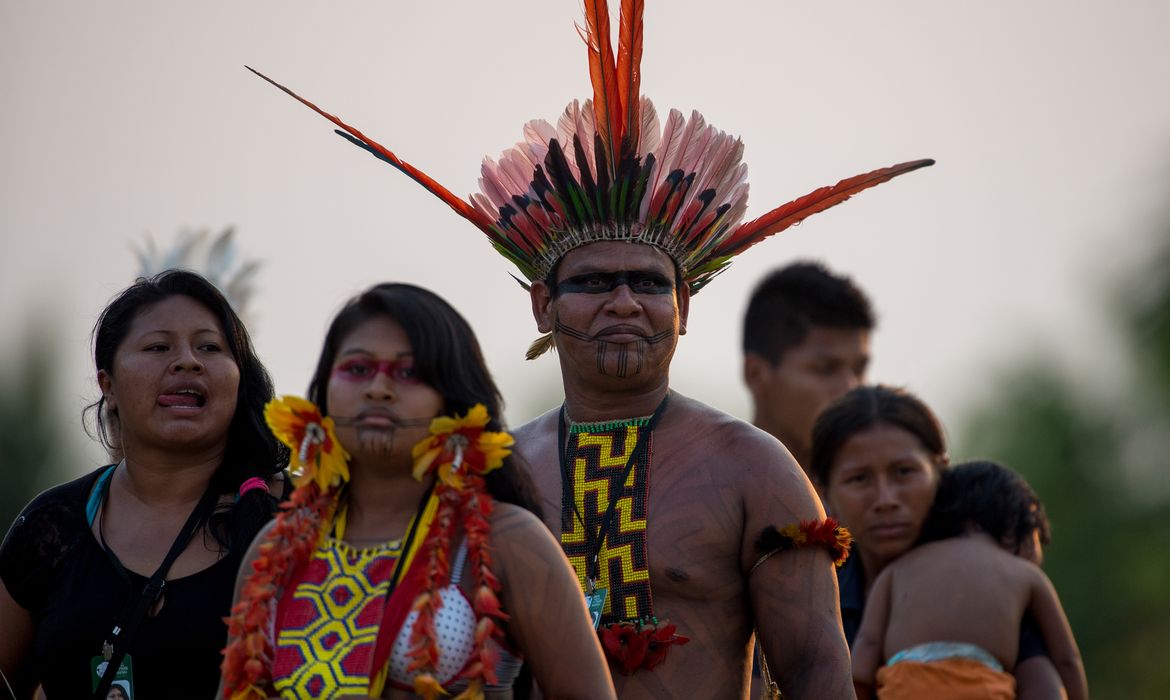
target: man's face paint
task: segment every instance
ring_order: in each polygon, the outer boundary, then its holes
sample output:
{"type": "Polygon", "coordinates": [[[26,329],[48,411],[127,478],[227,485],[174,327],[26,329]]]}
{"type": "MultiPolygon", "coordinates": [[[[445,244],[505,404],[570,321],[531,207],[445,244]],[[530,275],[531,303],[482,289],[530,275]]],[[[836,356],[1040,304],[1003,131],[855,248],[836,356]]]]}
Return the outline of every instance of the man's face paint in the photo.
{"type": "Polygon", "coordinates": [[[555,289],[558,295],[571,293],[602,294],[608,293],[623,285],[628,286],[632,293],[656,295],[673,293],[675,289],[673,281],[657,272],[651,271],[622,271],[612,272],[591,272],[570,277],[558,283],[555,289]]]}
{"type": "MultiPolygon", "coordinates": [[[[598,372],[604,375],[608,374],[605,361],[611,345],[616,345],[617,359],[613,374],[620,378],[640,373],[644,367],[647,346],[661,342],[673,336],[673,329],[669,328],[657,333],[647,334],[634,325],[619,324],[606,328],[595,334],[589,334],[567,325],[561,321],[558,314],[555,326],[557,332],[587,343],[597,343],[596,360],[598,372]],[[608,337],[631,334],[641,336],[633,341],[614,342],[608,337]],[[631,364],[631,350],[634,358],[631,364]]],[[[574,294],[607,294],[624,285],[635,295],[658,295],[673,294],[675,290],[673,280],[656,271],[621,270],[612,272],[595,271],[573,276],[561,281],[556,287],[557,295],[574,294]]]]}
{"type": "Polygon", "coordinates": [[[584,342],[595,342],[597,346],[597,370],[602,375],[608,374],[605,365],[605,359],[611,344],[616,344],[618,353],[617,364],[614,374],[619,378],[640,373],[644,366],[645,353],[647,346],[659,343],[673,336],[673,330],[669,329],[650,335],[644,335],[640,338],[631,342],[613,343],[605,337],[614,333],[608,329],[596,335],[590,335],[565,325],[558,319],[555,327],[558,332],[584,342]],[[634,365],[630,366],[630,351],[632,347],[634,352],[634,365]]]}

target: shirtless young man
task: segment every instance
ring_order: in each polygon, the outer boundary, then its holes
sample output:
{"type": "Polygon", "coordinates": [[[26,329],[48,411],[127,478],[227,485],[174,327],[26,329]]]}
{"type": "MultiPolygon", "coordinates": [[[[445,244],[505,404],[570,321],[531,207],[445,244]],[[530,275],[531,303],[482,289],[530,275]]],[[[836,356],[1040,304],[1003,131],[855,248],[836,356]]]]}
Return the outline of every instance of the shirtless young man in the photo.
{"type": "Polygon", "coordinates": [[[601,627],[624,620],[653,616],[670,622],[690,642],[672,646],[661,667],[626,672],[610,654],[618,696],[630,698],[739,698],[747,691],[753,630],[757,630],[773,674],[786,698],[851,697],[848,651],[840,625],[836,582],[829,552],[819,547],[800,548],[770,557],[753,569],[762,554],[755,545],[764,528],[824,519],[824,512],[803,472],[778,443],[760,430],[669,389],[669,369],[679,336],[686,332],[690,293],[669,256],[653,246],[626,242],[593,242],[563,255],[547,281],[531,285],[532,310],[541,331],[553,333],[561,364],[566,403],[515,431],[518,448],[532,468],[548,522],[588,587],[607,590],[601,627]],[[623,420],[655,415],[659,418],[644,453],[649,464],[635,463],[628,489],[620,489],[628,451],[645,426],[629,431],[623,420]],[[620,491],[616,514],[599,544],[595,535],[615,491],[620,491]],[[597,423],[584,435],[568,427],[597,423]]]}
{"type": "Polygon", "coordinates": [[[812,427],[822,410],[853,388],[864,383],[870,359],[870,337],[876,323],[869,298],[850,278],[836,274],[817,262],[795,262],[770,273],[754,288],[744,316],[742,346],[744,354],[743,375],[753,401],[753,424],[780,440],[808,473],[812,427]]]}

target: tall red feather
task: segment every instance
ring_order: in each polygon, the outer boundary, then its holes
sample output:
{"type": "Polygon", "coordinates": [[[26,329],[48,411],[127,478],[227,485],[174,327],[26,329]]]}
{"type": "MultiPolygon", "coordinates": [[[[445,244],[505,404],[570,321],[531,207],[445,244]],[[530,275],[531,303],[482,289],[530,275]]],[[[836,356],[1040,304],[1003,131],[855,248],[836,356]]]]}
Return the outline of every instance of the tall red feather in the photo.
{"type": "Polygon", "coordinates": [[[248,70],[276,87],[333,123],[373,150],[405,173],[449,206],[459,214],[470,221],[494,239],[496,234],[492,231],[492,222],[470,204],[447,189],[425,173],[399,158],[392,152],[366,136],[354,127],[348,125],[335,116],[326,112],[311,102],[303,98],[288,88],[250,67],[245,66],[248,70]]]}
{"type": "Polygon", "coordinates": [[[640,67],[643,45],[643,22],[644,0],[622,0],[620,13],[619,36],[617,58],[617,83],[623,121],[623,136],[630,140],[632,149],[637,150],[641,124],[640,105],[640,67]]]}
{"type": "Polygon", "coordinates": [[[798,223],[809,216],[823,211],[845,201],[855,194],[869,188],[886,182],[897,176],[934,164],[934,159],[922,159],[892,166],[842,180],[835,185],[820,188],[802,197],[792,201],[740,226],[736,232],[716,248],[713,256],[735,255],[768,237],[798,223]]]}
{"type": "MultiPolygon", "coordinates": [[[[585,0],[585,10],[587,27],[586,42],[588,46],[590,76],[594,91],[593,104],[596,127],[609,153],[609,167],[615,164],[619,154],[620,142],[623,134],[621,103],[619,96],[615,61],[610,34],[608,6],[606,0],[585,0]]],[[[603,164],[597,161],[596,166],[599,171],[603,164]]],[[[602,161],[601,154],[597,154],[597,160],[602,161]]],[[[610,167],[611,176],[614,170],[610,167]]]]}

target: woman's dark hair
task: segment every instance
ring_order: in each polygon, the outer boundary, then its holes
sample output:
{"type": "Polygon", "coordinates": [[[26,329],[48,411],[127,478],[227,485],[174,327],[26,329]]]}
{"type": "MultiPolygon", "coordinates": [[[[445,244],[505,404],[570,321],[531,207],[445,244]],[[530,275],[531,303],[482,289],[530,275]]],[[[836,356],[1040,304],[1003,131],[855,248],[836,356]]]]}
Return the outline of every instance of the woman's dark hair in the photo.
{"type": "MultiPolygon", "coordinates": [[[[238,367],[240,376],[235,413],[230,424],[223,462],[213,476],[211,486],[221,494],[235,493],[243,482],[252,477],[268,480],[287,464],[287,451],[278,443],[264,422],[263,409],[274,393],[270,376],[257,357],[246,329],[227,300],[214,285],[198,274],[183,270],[168,270],[149,278],[141,278],[114,298],[101,313],[93,333],[95,370],[113,375],[115,355],[138,315],[151,306],[171,297],[185,296],[204,306],[217,321],[238,367]]],[[[277,500],[263,489],[250,489],[232,505],[219,507],[209,518],[208,529],[219,545],[234,553],[242,553],[259,530],[275,511],[277,500]]],[[[111,437],[111,429],[116,432],[118,417],[116,410],[107,407],[104,396],[84,410],[95,417],[97,437],[113,456],[120,454],[121,446],[111,437]]]]}
{"type": "Polygon", "coordinates": [[[943,475],[930,513],[924,525],[921,542],[958,536],[963,533],[968,525],[975,525],[1005,547],[1017,548],[1032,537],[1032,532],[1038,532],[1042,544],[1047,545],[1050,540],[1050,525],[1043,507],[1034,491],[1021,475],[1002,465],[989,461],[973,461],[954,466],[943,475]]]}
{"type": "MultiPolygon", "coordinates": [[[[413,366],[418,378],[443,396],[445,415],[464,414],[476,404],[484,403],[490,416],[489,430],[502,431],[503,401],[486,365],[478,342],[471,327],[462,316],[441,297],[423,288],[403,283],[383,283],[373,287],[347,302],[331,323],[308,391],[309,399],[318,405],[324,414],[328,415],[327,389],[336,356],[344,339],[362,324],[374,318],[389,317],[402,327],[410,342],[414,360],[413,366]]],[[[502,468],[489,473],[486,479],[488,491],[498,501],[515,504],[540,516],[540,509],[527,468],[514,451],[502,468]]]]}
{"type": "Polygon", "coordinates": [[[940,422],[927,405],[911,393],[900,388],[876,385],[858,387],[850,391],[823,411],[815,423],[812,436],[810,468],[813,476],[823,490],[827,490],[833,464],[840,450],[850,438],[879,424],[891,425],[902,429],[915,436],[937,464],[945,465],[947,457],[946,439],[940,422]]]}

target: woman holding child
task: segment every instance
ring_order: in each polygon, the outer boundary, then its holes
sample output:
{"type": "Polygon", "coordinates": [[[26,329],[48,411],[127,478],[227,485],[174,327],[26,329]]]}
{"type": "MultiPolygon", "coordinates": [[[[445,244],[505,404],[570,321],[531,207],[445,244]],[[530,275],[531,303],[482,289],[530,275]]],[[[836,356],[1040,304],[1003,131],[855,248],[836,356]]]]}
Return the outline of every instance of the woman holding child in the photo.
{"type": "MultiPolygon", "coordinates": [[[[823,412],[814,427],[810,468],[829,510],[854,534],[853,554],[839,573],[842,615],[846,636],[851,646],[855,640],[872,584],[885,567],[917,544],[942,477],[949,467],[946,439],[940,422],[927,405],[907,391],[883,386],[865,386],[853,390],[823,412]]],[[[1028,700],[1065,698],[1063,687],[1034,623],[1027,617],[1021,629],[1018,657],[1014,669],[1019,697],[1028,700]]]]}
{"type": "Polygon", "coordinates": [[[853,676],[860,700],[870,699],[876,687],[881,700],[895,700],[944,695],[955,700],[1014,700],[1015,680],[1010,673],[1018,654],[1020,624],[1026,613],[1034,617],[1071,700],[1087,700],[1088,694],[1084,670],[1072,631],[1052,584],[1039,567],[1043,547],[1049,540],[1049,523],[1037,495],[1020,475],[994,462],[969,462],[954,467],[944,474],[919,545],[887,566],[874,582],[853,649],[853,676]]]}

